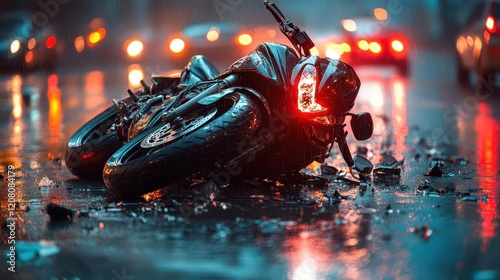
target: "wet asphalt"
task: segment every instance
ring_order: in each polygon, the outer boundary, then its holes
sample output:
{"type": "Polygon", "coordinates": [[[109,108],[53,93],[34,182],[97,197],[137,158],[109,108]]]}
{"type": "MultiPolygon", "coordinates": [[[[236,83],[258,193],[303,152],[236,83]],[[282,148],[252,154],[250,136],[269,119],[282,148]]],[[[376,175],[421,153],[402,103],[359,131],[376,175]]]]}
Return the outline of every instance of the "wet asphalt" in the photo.
{"type": "MultiPolygon", "coordinates": [[[[95,69],[58,68],[53,74],[42,71],[16,75],[2,74],[0,91],[0,165],[3,181],[0,194],[2,227],[0,248],[4,253],[0,268],[0,279],[344,279],[500,279],[499,196],[499,180],[500,94],[496,89],[459,88],[454,79],[454,62],[449,52],[420,51],[412,54],[412,73],[408,78],[398,76],[391,68],[356,68],[362,82],[362,87],[353,111],[370,111],[374,117],[375,131],[371,139],[360,143],[348,136],[351,152],[369,158],[378,168],[391,154],[396,160],[401,176],[370,176],[362,184],[343,174],[347,169],[335,148],[325,164],[341,172],[333,174],[315,162],[299,174],[277,178],[249,179],[244,183],[222,188],[206,182],[191,183],[160,190],[137,199],[125,201],[107,190],[103,183],[78,180],[66,169],[63,158],[66,142],[73,132],[87,120],[110,105],[112,99],[122,97],[129,86],[127,64],[95,69]],[[62,217],[50,219],[51,204],[64,207],[62,217]],[[429,174],[442,176],[425,176],[433,164],[436,168],[429,174]],[[10,210],[9,197],[16,207],[10,210]]],[[[143,66],[145,78],[151,74],[143,66]]]]}

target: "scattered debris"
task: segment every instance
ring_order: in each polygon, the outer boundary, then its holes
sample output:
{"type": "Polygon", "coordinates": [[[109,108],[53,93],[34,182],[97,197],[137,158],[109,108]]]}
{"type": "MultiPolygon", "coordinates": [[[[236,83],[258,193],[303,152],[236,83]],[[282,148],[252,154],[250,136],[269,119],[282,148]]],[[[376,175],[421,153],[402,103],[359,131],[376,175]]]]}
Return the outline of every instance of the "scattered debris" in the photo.
{"type": "Polygon", "coordinates": [[[394,211],[391,206],[389,203],[386,208],[386,213],[385,211],[386,215],[391,214],[394,212],[394,211]]]}
{"type": "Polygon", "coordinates": [[[332,202],[339,202],[343,199],[348,199],[348,197],[344,195],[342,195],[336,188],[334,192],[330,197],[332,200],[332,202]]]}
{"type": "Polygon", "coordinates": [[[57,221],[72,220],[75,211],[65,207],[52,203],[51,203],[47,205],[46,210],[47,213],[52,221],[57,221]]]}
{"type": "Polygon", "coordinates": [[[358,154],[366,156],[368,153],[368,148],[364,146],[357,146],[356,149],[356,154],[358,154]]]}
{"type": "Polygon", "coordinates": [[[62,159],[61,154],[59,153],[54,154],[49,152],[48,154],[48,158],[53,161],[51,162],[58,165],[60,165],[62,161],[62,159]]]}
{"type": "Polygon", "coordinates": [[[400,177],[401,173],[401,169],[399,167],[393,168],[377,167],[379,168],[374,169],[373,172],[374,175],[379,178],[386,177],[400,177]]]}
{"type": "Polygon", "coordinates": [[[220,192],[220,190],[218,186],[211,180],[207,180],[209,181],[197,182],[195,183],[190,186],[189,185],[190,194],[196,196],[203,196],[213,201],[219,198],[220,192]]]}
{"type": "Polygon", "coordinates": [[[368,175],[372,172],[373,168],[373,165],[369,160],[362,156],[358,154],[356,154],[353,159],[354,163],[354,169],[360,173],[362,175],[368,175]]]}
{"type": "Polygon", "coordinates": [[[44,176],[40,181],[38,185],[40,187],[54,187],[56,184],[46,176],[44,176]]]}
{"type": "Polygon", "coordinates": [[[440,160],[433,160],[430,165],[428,171],[424,173],[424,176],[427,176],[442,177],[444,173],[443,169],[444,163],[444,162],[440,160]]]}
{"type": "Polygon", "coordinates": [[[421,159],[421,154],[420,153],[416,153],[414,156],[415,161],[419,161],[420,157],[421,159]]]}
{"type": "Polygon", "coordinates": [[[322,175],[326,175],[333,176],[337,175],[339,172],[340,171],[336,168],[332,166],[326,165],[321,165],[321,171],[322,175]]]}
{"type": "Polygon", "coordinates": [[[33,169],[38,169],[40,166],[38,162],[36,161],[31,161],[30,164],[30,168],[33,169]]]}
{"type": "Polygon", "coordinates": [[[77,216],[80,217],[89,217],[89,211],[83,210],[78,210],[77,212],[77,216]]]}
{"type": "Polygon", "coordinates": [[[16,203],[15,205],[15,209],[18,210],[22,211],[26,211],[26,212],[30,210],[30,208],[29,204],[25,203],[16,203]]]}
{"type": "Polygon", "coordinates": [[[421,234],[425,239],[429,239],[432,235],[433,234],[433,230],[428,226],[427,225],[423,225],[415,228],[411,227],[409,231],[417,234],[421,234]]]}
{"type": "Polygon", "coordinates": [[[421,184],[417,187],[417,192],[420,192],[424,194],[428,194],[428,192],[433,191],[434,191],[434,188],[431,186],[429,181],[427,180],[423,181],[420,181],[421,184]]]}
{"type": "Polygon", "coordinates": [[[402,190],[408,190],[409,186],[405,184],[403,184],[399,186],[399,189],[402,190]]]}
{"type": "Polygon", "coordinates": [[[456,156],[451,156],[453,157],[449,157],[448,160],[451,163],[458,163],[462,165],[465,165],[469,163],[469,161],[466,157],[456,156]]]}
{"type": "Polygon", "coordinates": [[[460,199],[463,201],[478,201],[479,199],[478,197],[472,196],[465,196],[460,199]]]}

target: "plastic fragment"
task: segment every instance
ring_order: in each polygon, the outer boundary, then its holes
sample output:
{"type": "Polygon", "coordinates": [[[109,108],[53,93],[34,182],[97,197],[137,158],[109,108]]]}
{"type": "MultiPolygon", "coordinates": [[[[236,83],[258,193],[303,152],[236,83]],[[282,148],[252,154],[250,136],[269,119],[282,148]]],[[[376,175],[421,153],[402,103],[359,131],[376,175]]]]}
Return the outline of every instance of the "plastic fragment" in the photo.
{"type": "Polygon", "coordinates": [[[55,221],[68,220],[72,220],[73,216],[73,215],[75,211],[65,207],[52,203],[51,203],[47,205],[46,210],[47,214],[50,216],[51,220],[55,221]]]}
{"type": "Polygon", "coordinates": [[[40,181],[38,185],[40,187],[51,187],[55,186],[55,183],[46,176],[44,176],[40,181]]]}
{"type": "Polygon", "coordinates": [[[417,234],[421,234],[425,239],[429,239],[432,235],[433,234],[433,230],[428,226],[427,225],[423,225],[415,228],[410,228],[410,232],[412,232],[417,234]]]}
{"type": "Polygon", "coordinates": [[[433,160],[430,165],[428,171],[424,173],[424,176],[427,176],[442,177],[444,173],[443,169],[444,163],[444,162],[440,160],[433,160]]]}

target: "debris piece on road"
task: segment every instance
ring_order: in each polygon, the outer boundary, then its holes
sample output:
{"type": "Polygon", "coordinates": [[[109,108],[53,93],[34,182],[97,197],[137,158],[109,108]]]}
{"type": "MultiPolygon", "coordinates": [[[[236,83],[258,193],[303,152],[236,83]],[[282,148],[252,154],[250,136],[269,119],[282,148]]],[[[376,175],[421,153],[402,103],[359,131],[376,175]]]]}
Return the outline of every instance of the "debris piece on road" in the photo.
{"type": "Polygon", "coordinates": [[[433,160],[430,165],[428,171],[424,173],[424,176],[427,176],[442,177],[444,173],[443,169],[444,163],[444,162],[440,160],[433,160]]]}
{"type": "Polygon", "coordinates": [[[51,187],[55,186],[55,183],[46,176],[44,176],[40,181],[38,185],[40,187],[51,187]]]}
{"type": "Polygon", "coordinates": [[[22,211],[26,211],[26,212],[30,210],[30,208],[29,204],[25,203],[16,203],[15,205],[15,209],[18,210],[22,211]]]}
{"type": "Polygon", "coordinates": [[[460,199],[463,201],[478,201],[479,199],[478,197],[472,196],[465,196],[460,199]]]}
{"type": "Polygon", "coordinates": [[[399,186],[399,189],[402,190],[408,190],[409,186],[405,184],[403,184],[399,186]]]}
{"type": "Polygon", "coordinates": [[[75,212],[74,210],[67,208],[63,206],[52,203],[51,203],[47,205],[46,210],[47,213],[52,221],[57,221],[72,220],[73,216],[75,212]]]}
{"type": "Polygon", "coordinates": [[[334,176],[338,174],[339,172],[340,171],[336,168],[332,166],[326,165],[321,165],[321,169],[322,175],[327,175],[334,176]]]}
{"type": "Polygon", "coordinates": [[[349,197],[345,195],[343,195],[336,189],[332,195],[330,197],[332,200],[332,202],[339,202],[344,199],[345,201],[345,199],[349,199],[349,197]]]}
{"type": "Polygon", "coordinates": [[[220,190],[218,186],[211,180],[206,181],[198,182],[192,184],[189,186],[190,194],[190,195],[197,196],[201,195],[207,198],[211,201],[217,200],[218,199],[220,194],[220,190]]]}
{"type": "Polygon", "coordinates": [[[60,165],[62,161],[62,156],[58,153],[54,154],[49,152],[48,154],[48,158],[55,164],[60,165]]]}
{"type": "Polygon", "coordinates": [[[429,239],[433,233],[433,231],[430,227],[426,225],[424,225],[414,228],[410,228],[410,232],[416,233],[418,234],[422,234],[422,235],[425,239],[429,239]]]}
{"type": "Polygon", "coordinates": [[[365,146],[357,146],[356,149],[356,153],[361,155],[365,155],[365,157],[368,153],[368,148],[365,146]]]}
{"type": "Polygon", "coordinates": [[[386,213],[385,211],[386,215],[391,214],[394,212],[394,211],[391,206],[389,203],[386,208],[386,213]]]}
{"type": "Polygon", "coordinates": [[[356,154],[353,159],[354,165],[354,169],[360,173],[362,175],[368,175],[372,172],[373,168],[373,164],[367,159],[364,157],[360,155],[356,154]]]}
{"type": "Polygon", "coordinates": [[[89,211],[83,210],[78,210],[77,212],[77,216],[80,217],[89,217],[89,211]]]}
{"type": "Polygon", "coordinates": [[[469,161],[466,157],[457,156],[453,156],[449,158],[448,157],[448,161],[452,163],[458,163],[462,165],[465,165],[470,162],[469,161]]]}
{"type": "Polygon", "coordinates": [[[33,169],[38,169],[40,166],[38,162],[36,161],[31,161],[30,164],[30,168],[33,169]]]}
{"type": "Polygon", "coordinates": [[[401,171],[400,167],[392,168],[379,167],[375,169],[374,168],[373,172],[375,176],[380,178],[383,177],[400,177],[401,171]]]}

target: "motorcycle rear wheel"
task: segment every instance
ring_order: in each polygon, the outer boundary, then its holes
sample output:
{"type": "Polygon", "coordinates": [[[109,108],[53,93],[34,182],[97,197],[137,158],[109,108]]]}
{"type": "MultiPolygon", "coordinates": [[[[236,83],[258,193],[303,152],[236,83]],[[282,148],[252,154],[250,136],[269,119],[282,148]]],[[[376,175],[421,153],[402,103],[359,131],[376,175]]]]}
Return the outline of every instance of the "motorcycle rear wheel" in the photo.
{"type": "MultiPolygon", "coordinates": [[[[116,132],[107,133],[107,131],[115,120],[120,111],[114,104],[90,120],[77,130],[69,139],[66,147],[65,156],[65,164],[69,171],[74,175],[82,179],[102,179],[102,171],[107,159],[119,148],[123,145],[122,141],[118,138],[116,132]]],[[[126,102],[131,98],[127,98],[122,101],[126,102]]]]}
{"type": "Polygon", "coordinates": [[[167,186],[185,177],[207,169],[214,168],[216,163],[225,158],[233,156],[238,151],[238,147],[258,130],[262,119],[258,105],[248,97],[234,89],[227,89],[233,92],[226,95],[211,105],[199,105],[191,111],[190,115],[177,123],[165,123],[159,124],[144,132],[127,143],[115,152],[106,163],[103,170],[103,181],[108,188],[123,197],[136,197],[167,186]]]}

